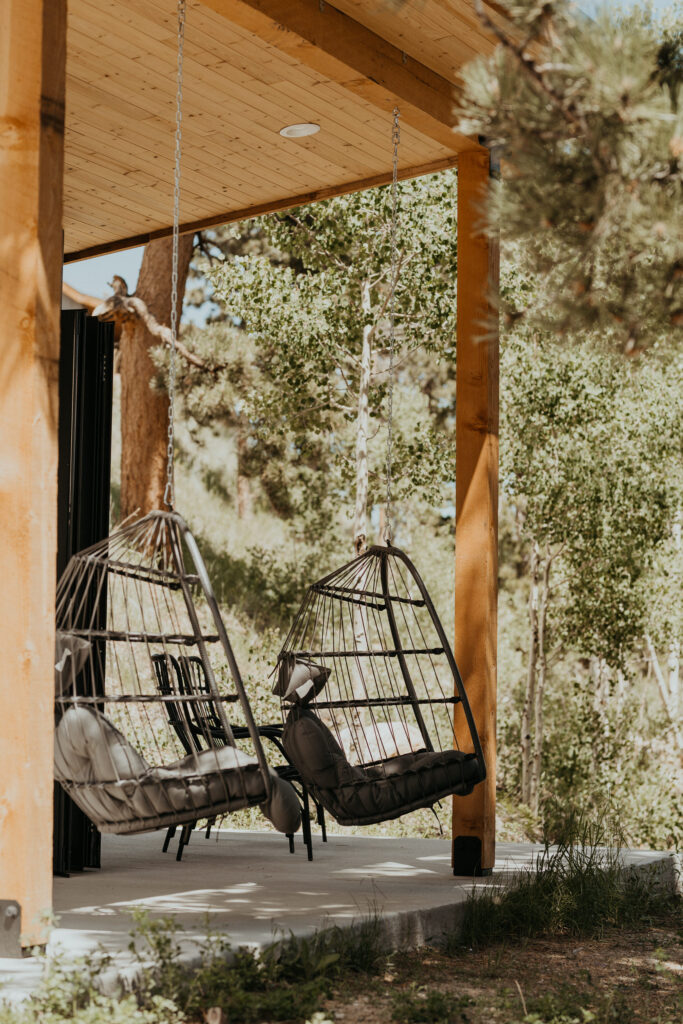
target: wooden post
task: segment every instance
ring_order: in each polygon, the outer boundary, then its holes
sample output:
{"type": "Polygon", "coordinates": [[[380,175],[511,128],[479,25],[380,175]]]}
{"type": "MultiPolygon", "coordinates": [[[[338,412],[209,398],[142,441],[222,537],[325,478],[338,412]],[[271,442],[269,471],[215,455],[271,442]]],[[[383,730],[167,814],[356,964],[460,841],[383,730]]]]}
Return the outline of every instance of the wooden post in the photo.
{"type": "MultiPolygon", "coordinates": [[[[455,657],[461,672],[483,748],[487,772],[487,778],[467,798],[454,797],[453,824],[453,871],[461,875],[488,874],[493,869],[495,856],[496,702],[497,628],[498,390],[498,336],[494,302],[498,281],[499,259],[498,245],[482,233],[482,208],[490,176],[489,152],[484,149],[460,153],[458,168],[458,269],[457,292],[455,641],[455,657]]],[[[456,714],[456,735],[460,741],[462,723],[456,714]]]]}
{"type": "Polygon", "coordinates": [[[59,314],[61,285],[66,0],[0,0],[0,327],[0,647],[2,654],[0,697],[0,899],[15,899],[21,906],[22,946],[46,941],[45,914],[51,908],[54,696],[54,630],[56,559],[59,314]]]}

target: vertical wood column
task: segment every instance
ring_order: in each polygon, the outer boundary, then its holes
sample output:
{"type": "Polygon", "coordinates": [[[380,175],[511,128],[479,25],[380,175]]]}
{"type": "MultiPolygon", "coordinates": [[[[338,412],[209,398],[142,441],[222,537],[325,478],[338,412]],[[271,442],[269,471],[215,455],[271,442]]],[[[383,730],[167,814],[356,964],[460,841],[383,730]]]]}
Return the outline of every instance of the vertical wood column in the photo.
{"type": "MultiPolygon", "coordinates": [[[[487,779],[465,798],[454,797],[453,822],[453,869],[455,874],[487,874],[493,869],[495,858],[496,703],[497,677],[498,467],[499,348],[495,297],[499,278],[499,245],[481,232],[482,208],[489,182],[490,163],[487,149],[460,153],[458,168],[458,269],[457,292],[455,641],[455,655],[465,686],[484,751],[487,779]]],[[[467,736],[456,708],[456,735],[461,745],[467,747],[467,736]]]]}
{"type": "Polygon", "coordinates": [[[56,570],[58,371],[62,246],[62,206],[66,32],[66,0],[0,0],[0,651],[0,899],[14,899],[21,904],[23,946],[46,941],[42,916],[51,908],[54,696],[54,626],[56,570]]]}

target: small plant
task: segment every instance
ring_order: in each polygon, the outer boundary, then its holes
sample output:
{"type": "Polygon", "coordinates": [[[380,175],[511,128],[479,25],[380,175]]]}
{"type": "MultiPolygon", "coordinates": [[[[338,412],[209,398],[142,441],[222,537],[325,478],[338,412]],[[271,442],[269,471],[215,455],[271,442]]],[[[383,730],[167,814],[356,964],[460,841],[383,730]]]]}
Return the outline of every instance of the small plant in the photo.
{"type": "Polygon", "coordinates": [[[131,994],[122,994],[115,1000],[98,989],[98,979],[110,964],[110,958],[102,955],[70,962],[68,966],[59,958],[52,959],[47,965],[41,984],[35,994],[17,1006],[0,1002],[0,1024],[61,1024],[66,1021],[72,1024],[161,1024],[183,1024],[185,1018],[172,1000],[158,994],[149,996],[142,1007],[137,997],[131,994]]]}
{"type": "Polygon", "coordinates": [[[392,1009],[393,1020],[398,1024],[461,1024],[466,1018],[461,1011],[472,1002],[467,996],[458,997],[451,993],[423,988],[417,988],[413,986],[410,990],[397,993],[394,997],[392,1009]]]}
{"type": "Polygon", "coordinates": [[[167,917],[153,922],[145,912],[136,914],[136,931],[130,946],[144,968],[139,998],[145,1007],[161,995],[172,1000],[190,1020],[200,1019],[208,1006],[220,1006],[232,1024],[251,1024],[258,1021],[301,1021],[315,1012],[323,998],[331,992],[333,982],[343,973],[374,973],[385,958],[381,952],[379,918],[375,915],[348,929],[332,928],[307,937],[291,936],[260,951],[243,948],[233,951],[225,938],[207,929],[207,936],[198,946],[199,966],[191,969],[179,961],[181,949],[175,922],[167,917]],[[138,948],[137,939],[143,939],[142,949],[138,948]]]}

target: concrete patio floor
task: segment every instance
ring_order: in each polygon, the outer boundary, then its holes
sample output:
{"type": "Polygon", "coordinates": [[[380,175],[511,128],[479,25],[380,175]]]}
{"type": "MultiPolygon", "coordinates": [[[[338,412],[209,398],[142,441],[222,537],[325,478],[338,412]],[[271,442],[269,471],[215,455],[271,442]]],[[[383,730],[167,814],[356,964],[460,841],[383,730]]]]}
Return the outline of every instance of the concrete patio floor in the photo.
{"type": "MultiPolygon", "coordinates": [[[[262,946],[290,932],[306,934],[332,924],[344,926],[375,912],[381,916],[387,944],[394,948],[407,948],[434,941],[456,927],[473,880],[451,875],[449,841],[330,836],[327,845],[314,836],[314,861],[308,862],[299,836],[293,856],[284,837],[275,834],[221,830],[208,839],[196,832],[180,863],[176,862],[174,847],[162,854],[160,833],[133,837],[103,836],[101,868],[54,880],[54,912],[56,919],[47,952],[76,958],[101,949],[114,957],[110,981],[131,976],[129,946],[133,908],[145,908],[154,917],[172,916],[185,933],[187,956],[192,959],[194,942],[205,934],[208,914],[212,929],[226,935],[234,947],[242,945],[262,946]]],[[[35,988],[42,970],[41,959],[0,959],[0,999],[20,997],[35,988]]],[[[541,846],[499,843],[494,876],[476,881],[479,885],[504,884],[510,873],[531,867],[541,846]]],[[[623,860],[634,867],[661,872],[668,885],[675,882],[675,864],[671,855],[645,851],[627,851],[623,860]]]]}

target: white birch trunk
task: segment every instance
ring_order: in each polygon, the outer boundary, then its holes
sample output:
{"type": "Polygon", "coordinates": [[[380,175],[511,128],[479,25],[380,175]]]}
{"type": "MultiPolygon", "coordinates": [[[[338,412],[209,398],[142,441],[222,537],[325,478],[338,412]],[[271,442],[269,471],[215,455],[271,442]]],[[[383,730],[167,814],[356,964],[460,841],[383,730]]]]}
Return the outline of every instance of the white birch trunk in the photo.
{"type": "MultiPolygon", "coordinates": [[[[373,325],[367,324],[363,330],[361,361],[358,395],[358,409],[356,425],[356,488],[353,527],[353,540],[355,552],[359,554],[365,550],[367,535],[368,465],[369,396],[372,353],[372,341],[373,325]]],[[[365,313],[372,311],[370,285],[367,281],[362,284],[362,308],[365,313]]]]}
{"type": "Polygon", "coordinates": [[[530,804],[531,734],[531,712],[534,704],[536,677],[536,665],[538,645],[538,545],[534,542],[531,553],[531,586],[528,606],[529,628],[529,654],[526,689],[521,722],[521,800],[526,804],[530,804]]]}
{"type": "Polygon", "coordinates": [[[679,751],[683,749],[683,737],[677,716],[673,708],[668,682],[660,665],[654,645],[650,636],[646,633],[645,640],[649,657],[658,686],[663,705],[669,719],[674,740],[679,751]]]}
{"type": "Polygon", "coordinates": [[[676,640],[671,643],[669,656],[667,665],[669,670],[669,695],[671,708],[673,716],[678,720],[680,705],[680,643],[676,640]]]}
{"type": "Polygon", "coordinates": [[[546,627],[548,606],[550,597],[550,585],[549,580],[553,557],[547,549],[544,561],[539,597],[538,618],[538,650],[537,661],[538,667],[535,692],[534,707],[533,756],[530,785],[530,805],[535,814],[538,814],[540,801],[540,780],[542,768],[542,756],[544,721],[543,702],[547,671],[546,642],[546,627]]]}

